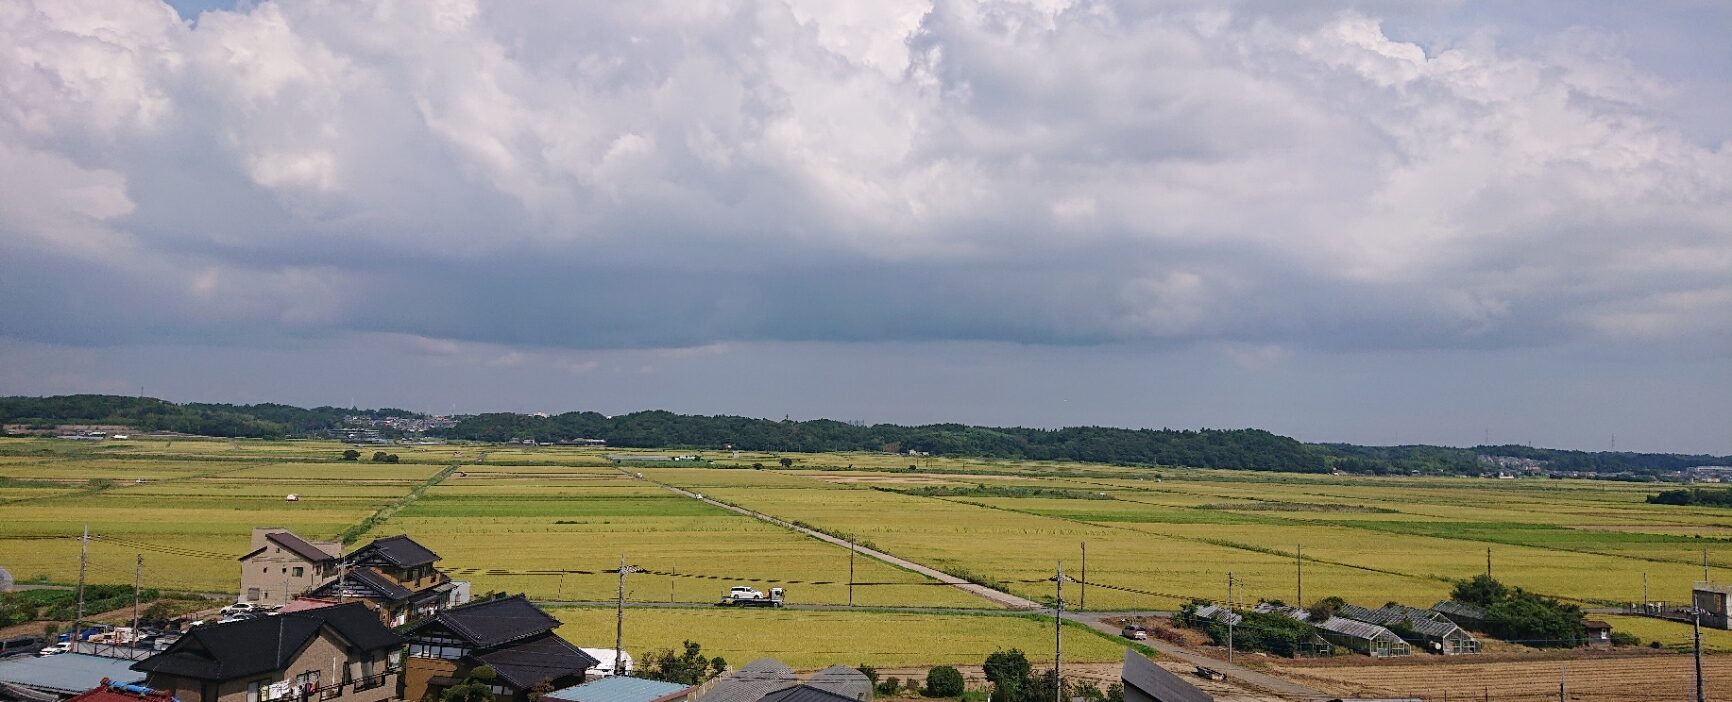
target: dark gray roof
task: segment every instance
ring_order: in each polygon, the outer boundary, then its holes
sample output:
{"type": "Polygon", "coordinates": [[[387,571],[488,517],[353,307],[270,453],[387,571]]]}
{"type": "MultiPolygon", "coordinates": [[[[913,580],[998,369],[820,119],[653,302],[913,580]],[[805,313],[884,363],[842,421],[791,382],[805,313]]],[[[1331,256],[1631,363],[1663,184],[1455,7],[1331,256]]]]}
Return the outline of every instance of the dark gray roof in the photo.
{"type": "Polygon", "coordinates": [[[509,597],[477,601],[446,610],[411,629],[411,634],[433,626],[443,627],[477,648],[489,648],[547,633],[561,624],[558,620],[528,601],[524,594],[509,597]]]}
{"type": "Polygon", "coordinates": [[[797,681],[793,669],[777,660],[765,658],[752,661],[723,678],[697,699],[703,702],[758,702],[767,693],[789,686],[797,681]]]}
{"type": "Polygon", "coordinates": [[[303,558],[313,562],[318,563],[334,560],[335,557],[301,538],[290,532],[275,532],[267,535],[266,539],[277,544],[303,558]]]}
{"type": "Polygon", "coordinates": [[[352,556],[375,555],[397,567],[406,568],[430,564],[441,559],[437,554],[406,535],[399,535],[377,539],[356,551],[352,556]]]}
{"type": "Polygon", "coordinates": [[[1397,642],[1403,642],[1401,638],[1384,627],[1340,616],[1333,616],[1321,622],[1310,622],[1314,627],[1347,636],[1368,640],[1379,640],[1397,642]]]}
{"type": "Polygon", "coordinates": [[[1214,702],[1211,696],[1132,650],[1127,648],[1121,674],[1121,680],[1127,688],[1134,688],[1158,702],[1214,702]]]}
{"type": "Polygon", "coordinates": [[[857,669],[841,665],[836,665],[817,672],[806,680],[806,684],[819,689],[827,691],[858,702],[870,699],[872,691],[872,681],[863,673],[857,669]]]}
{"type": "Polygon", "coordinates": [[[1385,627],[1398,624],[1405,625],[1421,636],[1430,639],[1442,640],[1453,635],[1457,635],[1471,639],[1472,637],[1437,612],[1395,605],[1388,605],[1375,610],[1349,604],[1342,606],[1335,616],[1385,627]]]}
{"type": "Polygon", "coordinates": [[[326,627],[360,650],[371,651],[402,646],[404,639],[384,626],[366,606],[360,603],[352,603],[195,628],[184,635],[166,650],[132,665],[132,670],[205,680],[227,680],[284,669],[326,627]]]}
{"type": "Polygon", "coordinates": [[[758,702],[859,702],[855,698],[843,695],[807,684],[799,684],[772,691],[760,697],[758,702]]]}
{"type": "Polygon", "coordinates": [[[480,664],[490,666],[498,672],[500,679],[519,689],[527,690],[544,681],[555,681],[565,678],[582,676],[586,670],[598,663],[596,659],[558,636],[548,633],[535,638],[519,641],[511,645],[468,657],[480,664]]]}
{"type": "Polygon", "coordinates": [[[315,588],[310,594],[317,596],[344,596],[348,597],[367,596],[360,592],[370,590],[378,598],[390,603],[395,603],[408,599],[417,593],[406,588],[368,567],[349,568],[346,573],[315,588]]]}

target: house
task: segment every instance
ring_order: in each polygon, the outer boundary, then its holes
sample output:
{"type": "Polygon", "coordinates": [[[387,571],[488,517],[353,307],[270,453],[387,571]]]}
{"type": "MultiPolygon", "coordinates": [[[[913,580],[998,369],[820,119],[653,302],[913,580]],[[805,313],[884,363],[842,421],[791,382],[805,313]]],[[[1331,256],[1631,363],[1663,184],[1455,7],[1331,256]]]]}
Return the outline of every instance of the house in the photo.
{"type": "Polygon", "coordinates": [[[12,657],[0,661],[0,699],[32,702],[61,700],[95,688],[105,680],[115,680],[129,682],[142,682],[145,678],[131,669],[133,661],[78,653],[65,653],[43,657],[12,657]]]}
{"type": "Polygon", "coordinates": [[[341,553],[341,542],[315,542],[306,540],[286,529],[275,527],[255,527],[252,532],[251,551],[239,558],[241,565],[241,601],[280,606],[318,587],[337,575],[341,553]]]}
{"type": "Polygon", "coordinates": [[[1700,621],[1702,626],[1720,629],[1732,629],[1732,616],[1729,616],[1728,600],[1732,595],[1732,584],[1718,584],[1711,582],[1696,582],[1692,592],[1692,603],[1695,609],[1701,612],[1700,621]]]}
{"type": "Polygon", "coordinates": [[[693,698],[692,702],[758,702],[769,693],[796,684],[798,680],[792,668],[777,660],[765,658],[755,660],[717,679],[693,698]]]}
{"type": "Polygon", "coordinates": [[[1480,606],[1454,600],[1444,600],[1434,605],[1430,610],[1445,616],[1449,621],[1469,630],[1483,632],[1487,631],[1489,620],[1487,612],[1480,606]]]}
{"type": "Polygon", "coordinates": [[[311,591],[311,596],[348,602],[360,600],[375,610],[388,626],[400,626],[412,619],[426,617],[467,600],[467,584],[454,581],[434,566],[440,557],[405,534],[375,540],[342,558],[340,574],[311,591]]]}
{"type": "Polygon", "coordinates": [[[1393,604],[1374,610],[1349,604],[1341,607],[1334,615],[1389,628],[1411,644],[1418,644],[1428,651],[1444,655],[1470,655],[1479,653],[1480,645],[1476,638],[1438,612],[1393,604]]]}
{"type": "Polygon", "coordinates": [[[1591,647],[1610,647],[1614,644],[1611,637],[1612,625],[1602,620],[1585,620],[1584,624],[1587,631],[1587,645],[1591,647]]]}
{"type": "Polygon", "coordinates": [[[647,679],[622,676],[610,676],[548,693],[542,698],[570,702],[686,702],[696,688],[692,686],[647,679]]]}
{"type": "Polygon", "coordinates": [[[1411,655],[1411,647],[1406,641],[1385,627],[1338,616],[1332,616],[1320,622],[1308,621],[1318,632],[1319,636],[1332,644],[1350,649],[1377,658],[1406,656],[1411,655]]]}
{"type": "Polygon", "coordinates": [[[164,651],[132,665],[133,670],[145,673],[147,686],[165,691],[182,702],[255,702],[316,696],[323,702],[380,702],[396,695],[403,638],[381,624],[373,613],[361,603],[351,603],[274,616],[192,628],[164,651]]]}
{"type": "Polygon", "coordinates": [[[404,671],[403,699],[418,700],[463,682],[476,667],[490,666],[498,675],[493,684],[495,696],[503,702],[526,702],[537,687],[567,688],[585,682],[585,672],[598,661],[551,632],[561,623],[520,595],[473,602],[442,611],[408,630],[410,641],[404,671]]]}
{"type": "Polygon", "coordinates": [[[1125,702],[1213,702],[1213,697],[1132,650],[1127,649],[1121,673],[1121,678],[1125,702]]]}

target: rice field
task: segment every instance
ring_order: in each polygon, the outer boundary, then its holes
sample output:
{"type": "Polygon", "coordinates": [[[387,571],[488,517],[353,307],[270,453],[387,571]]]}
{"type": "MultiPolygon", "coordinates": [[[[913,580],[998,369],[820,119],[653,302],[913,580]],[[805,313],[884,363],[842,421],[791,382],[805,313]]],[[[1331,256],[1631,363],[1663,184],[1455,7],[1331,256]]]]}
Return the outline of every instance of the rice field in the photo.
{"type": "MultiPolygon", "coordinates": [[[[628,609],[625,614],[625,649],[635,655],[663,648],[679,648],[686,639],[700,642],[706,656],[721,656],[736,667],[759,657],[774,657],[798,668],[813,669],[838,663],[879,667],[978,664],[995,651],[1016,648],[1025,652],[1032,663],[1051,665],[1053,636],[1052,621],[1019,616],[828,611],[781,611],[709,609],[628,609]]],[[[612,648],[616,612],[603,608],[561,608],[551,611],[565,624],[558,632],[578,646],[612,648]]],[[[1085,629],[1067,626],[1064,632],[1066,662],[1106,662],[1123,658],[1124,646],[1085,629]]]]}

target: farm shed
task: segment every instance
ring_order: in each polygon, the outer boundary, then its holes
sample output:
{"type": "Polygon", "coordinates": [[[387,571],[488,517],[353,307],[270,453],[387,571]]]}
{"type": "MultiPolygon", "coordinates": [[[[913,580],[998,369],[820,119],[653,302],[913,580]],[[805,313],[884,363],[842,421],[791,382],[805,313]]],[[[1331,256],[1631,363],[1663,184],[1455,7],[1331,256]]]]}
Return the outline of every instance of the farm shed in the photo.
{"type": "Polygon", "coordinates": [[[1218,605],[1211,604],[1197,607],[1195,611],[1195,617],[1203,619],[1210,619],[1229,624],[1238,625],[1244,620],[1242,616],[1218,605]]]}
{"type": "Polygon", "coordinates": [[[1413,634],[1402,638],[1412,643],[1422,644],[1427,651],[1444,655],[1463,655],[1479,653],[1479,643],[1476,638],[1437,612],[1398,605],[1390,605],[1374,610],[1349,604],[1337,611],[1336,616],[1392,628],[1400,634],[1404,628],[1413,634]]]}
{"type": "Polygon", "coordinates": [[[1701,611],[1701,626],[1732,630],[1732,608],[1729,608],[1729,598],[1732,598],[1732,584],[1705,582],[1696,582],[1692,592],[1692,603],[1695,608],[1701,611]]]}
{"type": "Polygon", "coordinates": [[[728,674],[711,682],[707,689],[701,689],[694,698],[694,702],[756,702],[773,691],[788,687],[798,682],[792,668],[777,660],[765,658],[755,660],[728,674]]]}
{"type": "Polygon", "coordinates": [[[1407,642],[1387,628],[1339,616],[1335,616],[1321,622],[1310,622],[1319,632],[1320,636],[1331,643],[1377,658],[1405,656],[1411,655],[1411,647],[1407,642]]]}
{"type": "Polygon", "coordinates": [[[1597,620],[1588,620],[1584,622],[1587,632],[1587,645],[1591,647],[1610,647],[1614,644],[1611,637],[1612,625],[1604,621],[1597,620]]]}
{"type": "Polygon", "coordinates": [[[1127,649],[1121,673],[1125,702],[1213,702],[1213,697],[1132,650],[1127,649]]]}
{"type": "Polygon", "coordinates": [[[806,684],[858,702],[864,702],[872,698],[872,682],[865,674],[856,669],[841,665],[836,665],[819,671],[806,680],[806,684]]]}
{"type": "Polygon", "coordinates": [[[1488,623],[1488,616],[1485,610],[1479,606],[1454,600],[1444,600],[1433,606],[1430,610],[1444,615],[1452,622],[1464,628],[1476,631],[1485,631],[1488,623]]]}

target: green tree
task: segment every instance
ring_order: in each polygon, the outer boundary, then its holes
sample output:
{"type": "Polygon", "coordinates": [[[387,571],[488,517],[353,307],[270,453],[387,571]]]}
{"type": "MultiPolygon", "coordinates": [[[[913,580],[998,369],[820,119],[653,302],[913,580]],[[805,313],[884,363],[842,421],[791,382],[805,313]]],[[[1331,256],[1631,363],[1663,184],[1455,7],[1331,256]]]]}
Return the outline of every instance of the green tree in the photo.
{"type": "Polygon", "coordinates": [[[400,459],[399,455],[395,454],[387,454],[385,458],[385,462],[390,463],[398,463],[400,459]]]}
{"type": "Polygon", "coordinates": [[[1031,678],[1032,667],[1024,654],[1018,648],[1005,651],[996,651],[988,656],[983,665],[983,673],[998,693],[994,698],[1003,702],[1012,702],[1023,699],[1024,694],[1033,689],[1031,678]]]}
{"type": "Polygon", "coordinates": [[[792,466],[794,461],[791,458],[783,457],[779,459],[779,463],[782,467],[787,468],[792,466]]]}
{"type": "Polygon", "coordinates": [[[360,452],[354,449],[348,449],[342,452],[342,459],[346,461],[357,461],[360,456],[360,452]]]}
{"type": "Polygon", "coordinates": [[[956,668],[949,666],[939,666],[930,668],[922,694],[928,697],[959,697],[964,693],[965,688],[963,676],[956,668]]]}
{"type": "Polygon", "coordinates": [[[471,670],[461,683],[445,690],[439,695],[440,702],[493,702],[495,695],[490,686],[497,678],[497,672],[489,666],[479,666],[471,670]]]}
{"type": "Polygon", "coordinates": [[[874,689],[879,695],[888,697],[897,695],[900,691],[902,686],[902,681],[897,676],[891,676],[875,684],[874,689]]]}
{"type": "Polygon", "coordinates": [[[682,651],[676,653],[673,649],[662,649],[645,655],[635,674],[640,677],[689,685],[699,684],[721,673],[726,667],[726,661],[720,658],[710,659],[703,656],[700,643],[689,641],[682,642],[682,651]]]}
{"type": "Polygon", "coordinates": [[[1500,582],[1485,574],[1479,574],[1470,579],[1457,582],[1451,594],[1452,599],[1463,602],[1485,607],[1507,599],[1510,594],[1509,588],[1500,582]]]}
{"type": "Polygon", "coordinates": [[[383,462],[387,460],[387,453],[383,451],[375,451],[372,455],[371,461],[376,462],[383,462]]]}

